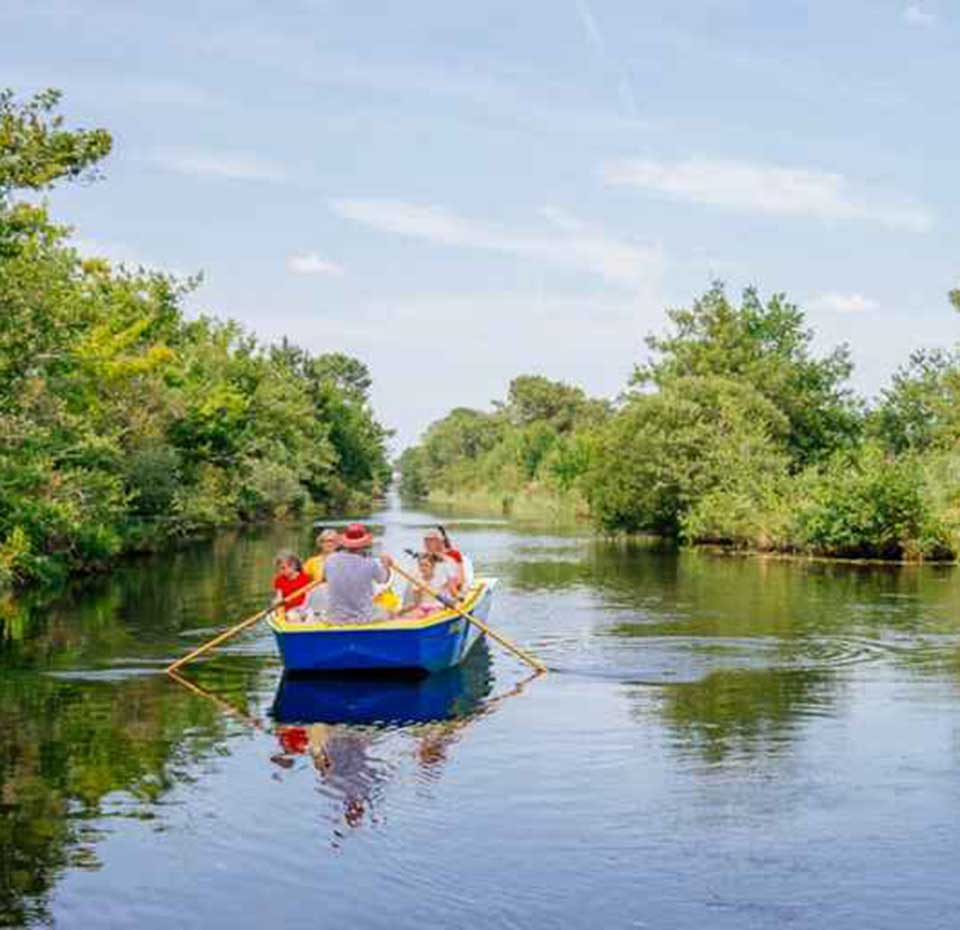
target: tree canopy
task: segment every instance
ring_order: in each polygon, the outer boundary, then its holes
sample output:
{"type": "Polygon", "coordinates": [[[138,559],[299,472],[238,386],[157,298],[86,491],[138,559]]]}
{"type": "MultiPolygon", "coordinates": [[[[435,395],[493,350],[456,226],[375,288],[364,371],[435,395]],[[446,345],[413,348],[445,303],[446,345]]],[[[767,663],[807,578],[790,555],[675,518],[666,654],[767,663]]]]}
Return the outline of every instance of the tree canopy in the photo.
{"type": "Polygon", "coordinates": [[[7,91],[0,98],[0,585],[52,577],[101,564],[117,553],[234,522],[316,507],[337,509],[363,502],[383,488],[389,476],[385,432],[369,407],[370,376],[363,363],[335,351],[315,356],[292,345],[264,346],[234,322],[186,317],[182,299],[197,283],[81,256],[70,245],[68,230],[51,222],[44,207],[16,200],[17,193],[93,176],[112,145],[106,130],[68,129],[56,109],[60,94],[50,90],[21,104],[7,91]]]}
{"type": "Polygon", "coordinates": [[[841,345],[820,358],[812,352],[813,333],[805,327],[802,310],[777,293],[764,303],[754,288],[746,289],[739,307],[729,300],[722,285],[716,284],[689,307],[667,311],[673,329],[663,335],[652,335],[646,340],[653,357],[636,368],[631,383],[641,387],[653,385],[662,388],[675,378],[717,376],[748,384],[771,401],[787,418],[790,425],[787,442],[793,463],[798,466],[825,460],[831,453],[857,441],[861,424],[861,408],[847,382],[853,368],[847,347],[841,345]]]}

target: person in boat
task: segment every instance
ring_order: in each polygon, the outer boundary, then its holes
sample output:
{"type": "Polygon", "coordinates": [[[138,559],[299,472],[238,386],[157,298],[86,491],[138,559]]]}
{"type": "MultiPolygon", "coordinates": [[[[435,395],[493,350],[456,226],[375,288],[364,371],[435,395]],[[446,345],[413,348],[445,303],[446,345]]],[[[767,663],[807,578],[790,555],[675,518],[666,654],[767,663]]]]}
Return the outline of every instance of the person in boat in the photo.
{"type": "Polygon", "coordinates": [[[440,557],[446,565],[450,566],[455,578],[453,594],[459,597],[465,586],[465,575],[464,558],[461,552],[454,547],[443,526],[438,526],[427,531],[423,541],[426,552],[440,557]]]}
{"type": "Polygon", "coordinates": [[[309,592],[305,591],[298,595],[290,597],[310,585],[312,579],[303,569],[301,561],[294,553],[282,552],[275,558],[276,573],[272,583],[275,593],[275,603],[285,603],[285,619],[293,621],[306,621],[310,619],[310,612],[307,606],[307,599],[309,592]]]}
{"type": "Polygon", "coordinates": [[[357,624],[368,623],[378,619],[373,599],[375,584],[385,584],[389,579],[393,558],[386,552],[375,558],[371,554],[373,536],[361,523],[353,523],[346,527],[339,539],[340,549],[326,558],[324,569],[328,592],[328,615],[331,621],[338,623],[357,624]]]}
{"type": "Polygon", "coordinates": [[[308,600],[308,605],[311,611],[320,619],[328,619],[328,597],[327,586],[323,583],[325,579],[324,566],[328,557],[339,548],[339,534],[336,530],[328,528],[321,531],[317,536],[315,542],[317,552],[304,563],[304,571],[310,576],[312,581],[319,582],[318,586],[311,590],[308,600]]]}
{"type": "Polygon", "coordinates": [[[402,617],[421,618],[442,609],[455,600],[455,591],[457,579],[455,570],[450,563],[437,553],[428,553],[418,554],[416,579],[428,588],[440,595],[439,599],[413,582],[409,582],[404,595],[402,617]]]}
{"type": "Polygon", "coordinates": [[[320,582],[325,581],[324,566],[327,558],[339,548],[340,535],[335,529],[327,528],[321,531],[315,539],[316,553],[304,563],[303,568],[313,581],[320,582]]]}

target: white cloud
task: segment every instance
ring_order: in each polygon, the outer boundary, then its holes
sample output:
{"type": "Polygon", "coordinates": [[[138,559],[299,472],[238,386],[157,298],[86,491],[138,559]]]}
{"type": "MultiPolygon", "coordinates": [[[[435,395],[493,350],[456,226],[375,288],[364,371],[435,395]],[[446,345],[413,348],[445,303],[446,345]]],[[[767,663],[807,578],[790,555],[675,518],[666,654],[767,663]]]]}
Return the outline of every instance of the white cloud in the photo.
{"type": "Polygon", "coordinates": [[[876,309],[878,306],[877,302],[859,293],[846,294],[832,293],[827,293],[814,298],[811,302],[811,308],[843,313],[860,313],[876,309]]]}
{"type": "Polygon", "coordinates": [[[911,25],[925,27],[929,27],[935,24],[936,20],[936,16],[929,11],[924,9],[919,4],[909,4],[904,10],[902,15],[905,22],[911,25]]]}
{"type": "Polygon", "coordinates": [[[286,262],[287,269],[293,273],[304,275],[313,275],[317,274],[340,277],[344,275],[344,270],[342,266],[335,262],[323,259],[317,253],[305,253],[303,254],[289,256],[286,262]]]}
{"type": "Polygon", "coordinates": [[[862,202],[850,192],[848,180],[841,174],[806,169],[727,160],[693,159],[672,162],[638,159],[625,159],[606,163],[600,167],[601,177],[606,183],[668,194],[682,200],[725,207],[746,212],[815,217],[820,219],[872,221],[891,228],[924,231],[932,225],[932,215],[920,206],[862,202]]]}
{"type": "Polygon", "coordinates": [[[282,166],[250,153],[231,151],[220,151],[191,148],[164,148],[155,152],[154,161],[165,169],[186,175],[206,177],[214,177],[231,180],[274,181],[284,180],[286,173],[282,166]]]}
{"type": "Polygon", "coordinates": [[[462,217],[442,207],[385,199],[338,199],[331,202],[332,209],[340,215],[379,230],[446,245],[473,248],[513,255],[598,275],[611,284],[632,287],[656,283],[662,271],[663,257],[659,248],[638,245],[587,228],[578,221],[558,211],[547,209],[547,216],[555,228],[542,233],[516,231],[462,217]]]}

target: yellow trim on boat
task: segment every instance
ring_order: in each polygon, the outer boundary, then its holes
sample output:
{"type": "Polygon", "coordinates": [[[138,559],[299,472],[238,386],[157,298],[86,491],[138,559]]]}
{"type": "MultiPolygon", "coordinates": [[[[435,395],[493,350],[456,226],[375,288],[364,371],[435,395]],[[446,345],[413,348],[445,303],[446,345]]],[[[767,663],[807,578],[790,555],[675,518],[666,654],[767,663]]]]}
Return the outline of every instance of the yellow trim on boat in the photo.
{"type": "Polygon", "coordinates": [[[464,600],[460,609],[446,609],[422,618],[398,618],[381,620],[358,624],[340,624],[332,622],[290,622],[273,614],[268,620],[269,625],[278,632],[285,633],[314,632],[352,632],[420,629],[446,622],[459,616],[463,610],[469,611],[473,610],[483,593],[490,585],[490,579],[480,578],[475,583],[464,600]]]}

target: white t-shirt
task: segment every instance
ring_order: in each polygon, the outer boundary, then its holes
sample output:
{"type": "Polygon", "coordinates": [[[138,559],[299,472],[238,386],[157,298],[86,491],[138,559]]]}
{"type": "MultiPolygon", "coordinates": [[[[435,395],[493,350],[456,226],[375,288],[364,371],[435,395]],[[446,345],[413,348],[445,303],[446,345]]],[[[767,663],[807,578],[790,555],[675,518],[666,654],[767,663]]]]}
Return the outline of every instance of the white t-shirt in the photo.
{"type": "MultiPolygon", "coordinates": [[[[431,589],[447,596],[451,596],[448,584],[457,580],[458,576],[457,568],[448,560],[444,559],[441,563],[435,563],[433,573],[430,579],[425,578],[419,569],[414,573],[416,578],[431,589]]],[[[418,589],[414,584],[408,583],[404,596],[404,606],[410,606],[415,602],[418,589]]],[[[421,594],[420,605],[434,607],[446,606],[423,590],[421,594]]]]}

